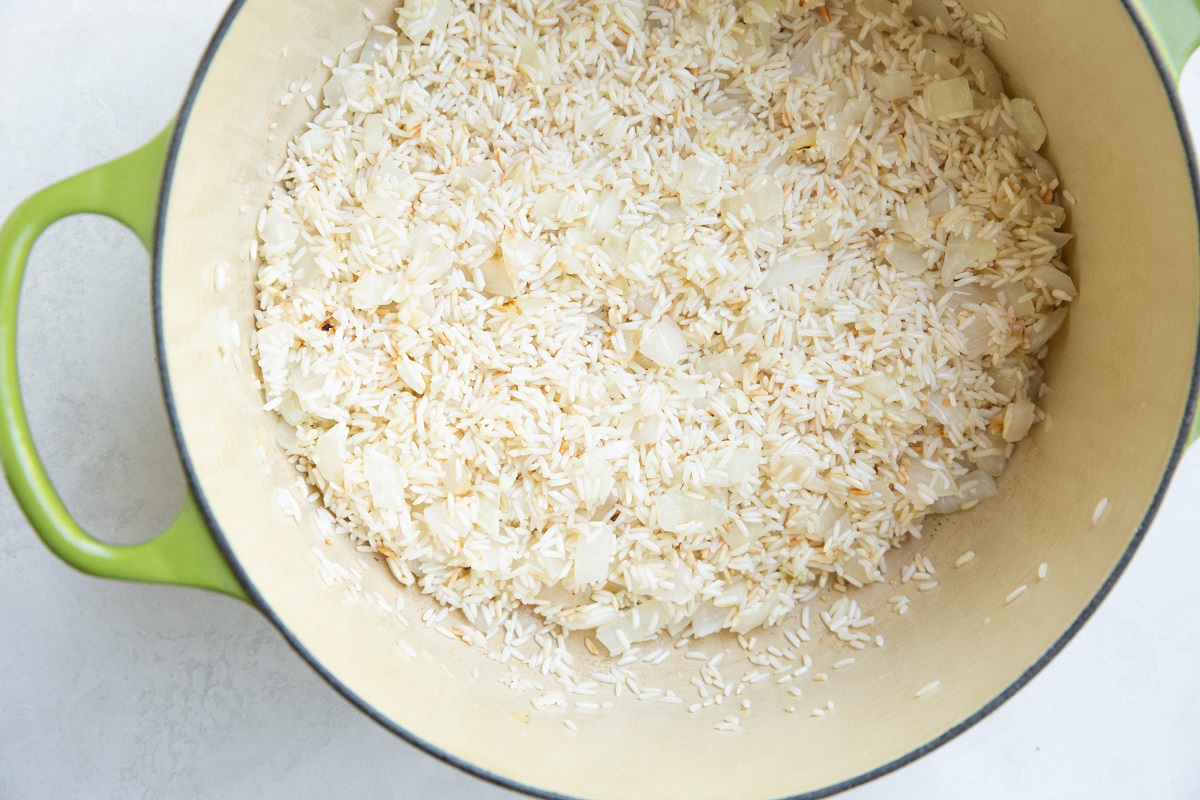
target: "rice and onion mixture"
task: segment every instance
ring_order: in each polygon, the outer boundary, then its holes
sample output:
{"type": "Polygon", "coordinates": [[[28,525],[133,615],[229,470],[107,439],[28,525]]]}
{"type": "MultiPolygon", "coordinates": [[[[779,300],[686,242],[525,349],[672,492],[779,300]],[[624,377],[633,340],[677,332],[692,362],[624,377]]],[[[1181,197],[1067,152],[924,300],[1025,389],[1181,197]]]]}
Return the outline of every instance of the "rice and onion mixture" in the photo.
{"type": "Polygon", "coordinates": [[[883,581],[888,551],[920,533],[924,519],[991,498],[1011,450],[1037,420],[1042,357],[1077,291],[1059,254],[1067,241],[1054,168],[1038,154],[1047,132],[1032,102],[1007,96],[975,22],[953,3],[919,17],[906,0],[701,2],[622,0],[406,0],[393,27],[381,25],[334,64],[314,121],[291,144],[260,226],[256,346],[268,406],[281,414],[277,438],[346,535],[384,557],[397,579],[460,611],[487,636],[524,608],[567,630],[589,630],[615,655],[662,632],[697,637],[777,623],[813,585],[841,588],[883,581]]]}

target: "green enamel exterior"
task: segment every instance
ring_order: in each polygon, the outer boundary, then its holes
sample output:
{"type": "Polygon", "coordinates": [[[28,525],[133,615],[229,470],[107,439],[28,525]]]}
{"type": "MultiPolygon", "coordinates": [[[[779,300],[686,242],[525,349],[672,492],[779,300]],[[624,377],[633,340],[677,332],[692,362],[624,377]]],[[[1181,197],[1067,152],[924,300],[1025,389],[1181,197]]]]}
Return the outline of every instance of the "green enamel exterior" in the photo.
{"type": "Polygon", "coordinates": [[[108,216],[128,226],[148,249],[152,248],[165,160],[173,127],[135,152],[46,188],[21,204],[0,229],[0,456],[11,489],[40,538],[58,557],[85,573],[104,577],[207,588],[246,600],[245,593],[213,539],[193,498],[189,496],[175,521],[154,540],[134,546],[111,546],[88,535],[71,517],[51,483],[33,443],[20,392],[17,359],[17,325],[19,296],[28,256],[36,239],[51,223],[72,214],[95,213],[108,216]]]}
{"type": "Polygon", "coordinates": [[[1134,5],[1140,10],[1142,18],[1177,83],[1187,60],[1200,46],[1200,3],[1196,0],[1134,0],[1134,5]]]}

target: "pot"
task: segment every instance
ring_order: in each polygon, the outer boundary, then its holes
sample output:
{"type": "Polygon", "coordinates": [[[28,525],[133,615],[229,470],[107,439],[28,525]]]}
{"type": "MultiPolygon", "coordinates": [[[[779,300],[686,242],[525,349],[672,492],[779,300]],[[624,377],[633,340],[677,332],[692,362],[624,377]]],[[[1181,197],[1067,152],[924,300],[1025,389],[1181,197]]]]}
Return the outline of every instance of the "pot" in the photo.
{"type": "MultiPolygon", "coordinates": [[[[1066,644],[1111,589],[1150,524],[1191,431],[1197,387],[1197,336],[1200,329],[1200,265],[1195,172],[1175,86],[1182,63],[1200,40],[1200,8],[1190,0],[1106,0],[1087,7],[1036,0],[993,0],[1010,34],[990,47],[1014,94],[1035,99],[1051,132],[1048,153],[1079,201],[1070,216],[1076,239],[1071,260],[1080,294],[1047,362],[1049,420],[1018,448],[995,499],[937,524],[920,548],[942,566],[938,591],[914,597],[912,614],[881,621],[887,647],[865,651],[832,682],[804,684],[806,710],[835,699],[837,711],[819,720],[779,713],[789,701],[783,685],[764,683],[738,735],[714,732],[709,718],[660,703],[621,702],[568,733],[557,715],[530,714],[529,697],[499,684],[507,668],[417,623],[407,629],[361,600],[375,592],[394,598],[398,588],[383,566],[360,567],[344,541],[326,546],[310,506],[296,522],[282,514],[275,492],[297,479],[274,440],[274,415],[264,412],[247,346],[256,294],[246,246],[254,234],[254,213],[267,199],[272,180],[262,165],[280,162],[284,144],[310,116],[305,103],[282,107],[278,98],[289,81],[325,81],[318,60],[367,33],[362,0],[237,0],[224,18],[198,69],[177,121],[141,150],[46,189],[21,205],[0,231],[0,456],[14,493],[41,539],[66,562],[92,575],[208,588],[248,601],[269,617],[298,652],[334,687],[384,726],[435,755],[499,784],[549,798],[820,798],[889,772],[943,744],[996,708],[1030,679],[1066,644]],[[48,479],[29,432],[18,385],[15,342],[18,296],[27,257],[37,235],[59,217],[86,212],[106,214],[130,226],[153,253],[155,322],[164,390],[193,493],[173,525],[150,543],[124,548],[98,542],[74,523],[48,479]],[[313,550],[362,572],[360,588],[322,579],[313,550]],[[1043,561],[1055,574],[1009,604],[1014,588],[1032,583],[1043,561]],[[213,269],[227,263],[231,284],[218,292],[213,269]],[[968,549],[978,558],[962,569],[948,568],[968,549]],[[935,680],[941,687],[919,700],[913,695],[935,680]],[[231,324],[243,346],[229,347],[231,324]]],[[[895,587],[875,584],[857,595],[864,605],[882,604],[895,587]]],[[[817,664],[831,663],[845,652],[815,640],[809,651],[817,664]]],[[[686,684],[693,667],[664,667],[658,685],[686,684]]],[[[410,592],[406,613],[415,622],[430,601],[410,592]]],[[[368,0],[381,20],[394,3],[368,0]]]]}

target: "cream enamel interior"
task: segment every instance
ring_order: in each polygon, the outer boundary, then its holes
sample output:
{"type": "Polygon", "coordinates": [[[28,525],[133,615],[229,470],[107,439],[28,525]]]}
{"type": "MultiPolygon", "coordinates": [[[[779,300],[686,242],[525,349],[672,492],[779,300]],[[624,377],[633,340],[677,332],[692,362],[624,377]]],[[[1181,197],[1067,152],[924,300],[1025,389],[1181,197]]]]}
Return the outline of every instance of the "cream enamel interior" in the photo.
{"type": "MultiPolygon", "coordinates": [[[[459,760],[534,789],[584,798],[773,798],[822,789],[872,771],[919,748],[976,713],[1029,669],[1079,617],[1126,551],[1163,478],[1185,409],[1197,334],[1197,224],[1185,154],[1164,88],[1134,24],[1116,0],[1088,5],[1002,0],[991,5],[1009,25],[1009,40],[991,44],[1011,91],[1036,100],[1050,130],[1049,154],[1080,203],[1071,213],[1073,272],[1081,293],[1048,363],[1050,421],[1020,446],[995,500],[937,526],[909,549],[933,557],[941,587],[925,595],[909,588],[914,610],[898,618],[882,600],[896,590],[885,585],[862,593],[862,605],[877,612],[887,647],[857,653],[858,662],[823,684],[801,679],[802,701],[771,681],[751,688],[753,706],[739,735],[715,733],[710,726],[735,709],[724,706],[689,715],[684,707],[625,700],[599,718],[572,713],[580,731],[569,733],[558,715],[532,712],[528,696],[498,683],[504,667],[423,627],[417,618],[427,603],[407,592],[410,630],[320,579],[313,548],[362,572],[364,589],[393,597],[399,590],[382,564],[354,565],[358,555],[339,545],[326,546],[309,520],[290,525],[272,495],[296,476],[277,449],[245,349],[223,362],[216,347],[215,324],[220,308],[236,321],[245,344],[252,328],[254,267],[245,253],[287,139],[311,113],[303,101],[281,108],[279,98],[291,81],[325,82],[318,60],[366,34],[363,0],[248,0],[236,15],[205,76],[184,131],[170,190],[162,253],[161,299],[166,368],[177,416],[198,488],[240,566],[266,605],[315,661],[383,717],[459,760]],[[213,268],[227,262],[233,285],[217,294],[213,268]],[[1093,528],[1092,511],[1105,496],[1110,500],[1106,519],[1093,528]],[[913,693],[936,678],[942,689],[918,702],[913,693]],[[818,720],[808,714],[831,698],[837,710],[818,720]],[[1023,583],[1032,590],[1006,608],[1005,597],[1023,583]],[[952,564],[968,548],[979,557],[962,570],[952,564]],[[1050,579],[1038,584],[1035,572],[1042,561],[1050,564],[1050,579]],[[396,643],[401,637],[419,654],[410,660],[396,643]]],[[[682,660],[639,670],[643,684],[682,688],[698,664],[682,660]]],[[[810,652],[822,672],[847,652],[829,643],[814,643],[810,652]]],[[[393,2],[368,2],[384,20],[393,2]]]]}

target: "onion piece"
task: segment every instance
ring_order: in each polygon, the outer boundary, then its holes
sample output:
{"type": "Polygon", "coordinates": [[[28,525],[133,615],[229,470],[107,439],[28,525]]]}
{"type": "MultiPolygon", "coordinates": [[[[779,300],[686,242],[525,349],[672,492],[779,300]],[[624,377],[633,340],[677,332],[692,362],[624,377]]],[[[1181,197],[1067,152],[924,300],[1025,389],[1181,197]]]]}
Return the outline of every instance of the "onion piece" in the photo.
{"type": "Polygon", "coordinates": [[[1026,329],[1025,349],[1034,353],[1046,346],[1067,320],[1067,308],[1056,308],[1035,324],[1032,329],[1026,329]]]}
{"type": "Polygon", "coordinates": [[[738,634],[745,634],[761,626],[767,622],[772,613],[782,601],[782,594],[777,590],[769,593],[757,604],[738,613],[733,619],[731,626],[731,632],[738,634]]]}
{"type": "Polygon", "coordinates": [[[924,200],[920,197],[914,197],[903,206],[903,213],[897,213],[892,223],[891,228],[894,232],[906,235],[916,241],[927,239],[930,234],[929,220],[930,212],[924,200]]]}
{"type": "Polygon", "coordinates": [[[344,477],[345,443],[347,438],[348,430],[345,424],[340,423],[318,435],[311,457],[315,467],[327,483],[338,484],[342,482],[344,477]]]}
{"type": "Polygon", "coordinates": [[[889,72],[878,77],[877,81],[876,96],[887,102],[906,100],[914,94],[914,88],[912,76],[905,73],[889,72]]]}
{"type": "Polygon", "coordinates": [[[888,250],[885,257],[888,263],[899,272],[909,275],[918,276],[925,274],[930,268],[922,251],[899,241],[893,241],[888,250]]]}
{"type": "Polygon", "coordinates": [[[780,256],[758,287],[759,292],[769,292],[796,284],[808,284],[825,273],[829,267],[829,260],[827,255],[822,252],[807,256],[796,256],[788,255],[780,256]]]}
{"type": "Polygon", "coordinates": [[[396,461],[380,451],[374,449],[367,451],[364,457],[364,470],[373,504],[378,508],[387,509],[398,512],[407,510],[408,505],[404,493],[408,480],[404,470],[396,461]]]}
{"type": "Polygon", "coordinates": [[[997,256],[997,248],[994,241],[975,238],[968,239],[956,234],[950,237],[947,243],[942,268],[942,282],[949,285],[959,276],[972,267],[993,262],[997,256]]]}
{"type": "Polygon", "coordinates": [[[967,79],[959,77],[930,84],[923,93],[923,98],[926,112],[931,119],[945,119],[971,111],[974,107],[974,99],[967,79]]]}
{"type": "Polygon", "coordinates": [[[480,269],[484,282],[483,293],[488,295],[495,296],[511,297],[517,294],[517,286],[516,277],[505,259],[493,258],[483,264],[480,269]]]}
{"type": "Polygon", "coordinates": [[[964,64],[972,72],[976,85],[983,94],[994,97],[1001,95],[1003,91],[1003,80],[994,63],[980,48],[975,48],[965,51],[964,64]]]}
{"type": "Polygon", "coordinates": [[[1030,150],[1035,152],[1041,149],[1047,137],[1047,129],[1033,102],[1023,98],[1017,98],[1009,100],[1009,111],[1017,127],[1017,132],[1020,139],[1030,150]]]}
{"type": "Polygon", "coordinates": [[[1052,294],[1060,292],[1065,293],[1070,299],[1074,299],[1078,293],[1073,281],[1070,276],[1051,265],[1040,265],[1032,269],[1029,276],[1035,285],[1044,285],[1052,294]]]}
{"type": "Polygon", "coordinates": [[[706,153],[702,153],[687,157],[683,162],[678,191],[681,200],[688,204],[702,205],[714,196],[719,189],[723,175],[723,163],[719,157],[706,153]]]}
{"type": "Polygon", "coordinates": [[[1049,186],[1060,179],[1057,170],[1047,159],[1036,152],[1029,152],[1026,157],[1031,162],[1045,186],[1049,186]]]}
{"type": "Polygon", "coordinates": [[[950,58],[957,58],[962,55],[966,50],[966,45],[962,42],[947,36],[930,33],[923,34],[923,42],[925,47],[933,52],[942,54],[950,58]]]}
{"type": "Polygon", "coordinates": [[[668,367],[678,363],[687,347],[686,339],[676,323],[668,318],[664,318],[654,325],[643,331],[642,337],[637,351],[659,367],[668,367]]]}
{"type": "Polygon", "coordinates": [[[666,428],[665,419],[661,415],[655,414],[640,420],[635,424],[631,434],[632,441],[635,446],[642,446],[656,443],[661,437],[666,428]]]}
{"type": "Polygon", "coordinates": [[[927,511],[932,514],[944,514],[957,512],[997,495],[997,487],[992,477],[983,471],[972,471],[958,481],[959,491],[955,495],[940,498],[928,507],[927,511]]]}
{"type": "Polygon", "coordinates": [[[545,87],[550,85],[553,81],[557,66],[554,59],[533,39],[521,37],[518,41],[520,52],[518,64],[534,84],[545,87]]]}
{"type": "Polygon", "coordinates": [[[790,72],[795,77],[807,77],[815,74],[818,57],[822,54],[822,50],[827,31],[823,29],[813,34],[805,45],[798,50],[790,62],[790,72]]]}
{"type": "Polygon", "coordinates": [[[1036,406],[1029,400],[1019,399],[1010,404],[1005,411],[1003,423],[1003,436],[1006,442],[1013,443],[1018,442],[1026,437],[1035,421],[1036,406]]]}
{"type": "Polygon", "coordinates": [[[656,498],[654,505],[655,515],[658,526],[665,531],[676,533],[686,530],[696,533],[706,533],[729,521],[730,515],[726,509],[712,502],[694,499],[685,495],[669,492],[656,498]]]}
{"type": "Polygon", "coordinates": [[[615,535],[606,525],[593,523],[580,526],[578,541],[574,555],[573,566],[575,582],[580,586],[599,583],[607,579],[615,545],[615,535]]]}
{"type": "Polygon", "coordinates": [[[718,354],[704,356],[698,359],[696,363],[698,373],[710,375],[719,378],[726,375],[735,380],[740,379],[742,372],[742,365],[731,350],[727,349],[718,354]]]}
{"type": "Polygon", "coordinates": [[[973,360],[978,359],[986,354],[991,345],[993,327],[987,316],[980,312],[975,312],[964,324],[960,325],[959,331],[962,338],[964,355],[973,360]]]}
{"type": "Polygon", "coordinates": [[[391,293],[397,287],[394,276],[377,273],[368,273],[359,277],[352,285],[349,292],[351,304],[356,310],[371,310],[383,305],[391,299],[391,293]]]}
{"type": "Polygon", "coordinates": [[[717,607],[710,601],[706,601],[698,606],[691,618],[692,634],[693,638],[703,638],[716,633],[724,628],[729,616],[729,609],[717,607]]]}
{"type": "Polygon", "coordinates": [[[420,43],[427,35],[440,33],[445,30],[453,10],[451,0],[405,0],[404,4],[398,11],[398,28],[414,43],[420,43]]]}
{"type": "Polygon", "coordinates": [[[378,113],[368,115],[363,121],[363,150],[369,154],[376,154],[382,149],[385,138],[384,115],[378,113]]]}
{"type": "Polygon", "coordinates": [[[1056,231],[1051,231],[1039,234],[1041,238],[1056,246],[1060,252],[1065,248],[1074,237],[1072,234],[1056,231]]]}

